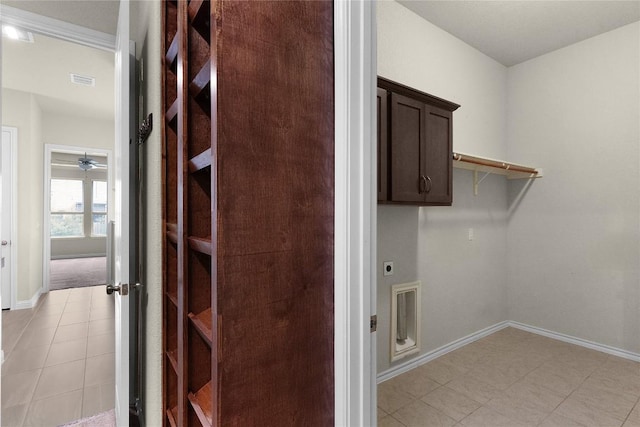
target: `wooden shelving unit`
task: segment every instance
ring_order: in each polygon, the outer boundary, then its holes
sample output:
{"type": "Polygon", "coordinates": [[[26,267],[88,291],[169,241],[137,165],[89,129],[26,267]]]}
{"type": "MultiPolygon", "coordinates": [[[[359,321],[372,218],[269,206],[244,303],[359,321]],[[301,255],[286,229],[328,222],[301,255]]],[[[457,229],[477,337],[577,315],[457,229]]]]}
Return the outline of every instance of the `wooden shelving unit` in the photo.
{"type": "Polygon", "coordinates": [[[165,187],[164,203],[166,239],[164,243],[165,263],[165,314],[164,323],[165,331],[175,331],[175,338],[165,338],[165,349],[169,375],[169,368],[175,372],[176,382],[165,380],[164,393],[166,424],[173,426],[194,425],[194,419],[200,419],[201,408],[208,408],[208,421],[201,420],[202,425],[212,425],[213,390],[210,386],[203,388],[203,384],[211,384],[215,370],[211,349],[213,316],[211,290],[215,281],[211,273],[213,246],[211,238],[213,205],[211,190],[212,139],[211,134],[211,64],[213,51],[210,46],[212,30],[210,19],[216,4],[206,0],[192,1],[166,1],[164,9],[164,81],[163,102],[165,109],[163,130],[165,141],[164,153],[165,187]],[[198,397],[195,402],[190,396],[198,397]]]}
{"type": "Polygon", "coordinates": [[[163,264],[163,409],[165,426],[278,425],[329,425],[333,420],[333,155],[334,151],[333,54],[333,3],[329,0],[307,2],[197,0],[167,0],[163,2],[163,211],[164,215],[163,264]]]}
{"type": "Polygon", "coordinates": [[[473,172],[473,178],[474,194],[478,195],[478,186],[488,174],[497,174],[505,176],[509,179],[528,179],[541,178],[543,175],[542,170],[531,167],[509,162],[454,152],[453,155],[453,168],[469,170],[473,172]],[[482,178],[478,178],[478,172],[486,173],[482,178]]]}

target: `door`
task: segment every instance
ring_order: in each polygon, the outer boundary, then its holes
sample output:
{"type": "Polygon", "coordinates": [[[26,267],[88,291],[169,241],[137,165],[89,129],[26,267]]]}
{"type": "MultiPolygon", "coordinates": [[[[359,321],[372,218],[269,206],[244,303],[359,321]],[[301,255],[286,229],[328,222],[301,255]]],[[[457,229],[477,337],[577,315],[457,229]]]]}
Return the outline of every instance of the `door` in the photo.
{"type": "Polygon", "coordinates": [[[425,147],[426,141],[425,118],[425,104],[421,102],[396,93],[391,93],[391,148],[390,153],[391,171],[390,200],[397,202],[423,202],[425,198],[426,176],[422,174],[425,169],[425,147]]]}
{"type": "Polygon", "coordinates": [[[11,234],[13,218],[12,211],[13,207],[12,198],[12,152],[17,130],[13,128],[2,127],[2,144],[0,152],[0,171],[2,187],[1,192],[1,202],[0,206],[2,221],[0,231],[0,280],[2,309],[7,309],[11,308],[12,288],[11,275],[12,277],[12,262],[11,249],[12,241],[11,234]]]}
{"type": "Polygon", "coordinates": [[[129,307],[128,286],[132,269],[130,265],[130,228],[129,205],[130,186],[133,183],[129,176],[130,107],[129,20],[129,0],[120,0],[115,56],[116,137],[115,146],[115,185],[114,218],[115,223],[113,241],[114,247],[113,276],[118,292],[114,292],[115,304],[115,374],[115,400],[116,422],[117,426],[129,426],[129,307]]]}
{"type": "Polygon", "coordinates": [[[452,152],[452,112],[432,106],[426,106],[426,130],[427,134],[426,143],[425,157],[426,168],[423,172],[424,176],[428,177],[429,190],[426,194],[425,200],[430,203],[448,205],[452,204],[452,164],[451,160],[452,152]]]}

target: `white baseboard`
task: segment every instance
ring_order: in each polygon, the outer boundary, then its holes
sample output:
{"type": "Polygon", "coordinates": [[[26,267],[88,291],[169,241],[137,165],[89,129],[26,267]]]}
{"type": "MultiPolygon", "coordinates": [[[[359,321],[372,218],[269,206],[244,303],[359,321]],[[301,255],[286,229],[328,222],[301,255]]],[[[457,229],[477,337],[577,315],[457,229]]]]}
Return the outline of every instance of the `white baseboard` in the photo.
{"type": "Polygon", "coordinates": [[[464,346],[505,328],[509,326],[509,321],[504,321],[488,327],[433,350],[401,364],[388,369],[382,372],[377,375],[377,383],[380,383],[431,361],[439,357],[464,346]]]}
{"type": "Polygon", "coordinates": [[[40,297],[42,293],[42,289],[39,289],[30,300],[23,300],[17,301],[15,306],[14,309],[27,309],[34,308],[37,304],[40,297]]]}
{"type": "Polygon", "coordinates": [[[509,321],[508,326],[550,338],[576,345],[619,357],[635,361],[640,363],[640,354],[587,340],[548,330],[542,328],[536,327],[513,321],[509,321]]]}
{"type": "Polygon", "coordinates": [[[73,259],[82,258],[91,258],[106,257],[106,253],[92,253],[88,254],[79,254],[57,255],[51,255],[51,260],[73,259]]]}
{"type": "Polygon", "coordinates": [[[489,335],[507,327],[511,327],[523,330],[532,333],[587,348],[634,361],[640,362],[640,354],[564,334],[555,332],[513,321],[503,321],[445,345],[434,350],[377,374],[377,382],[378,384],[433,360],[441,356],[489,335]]]}

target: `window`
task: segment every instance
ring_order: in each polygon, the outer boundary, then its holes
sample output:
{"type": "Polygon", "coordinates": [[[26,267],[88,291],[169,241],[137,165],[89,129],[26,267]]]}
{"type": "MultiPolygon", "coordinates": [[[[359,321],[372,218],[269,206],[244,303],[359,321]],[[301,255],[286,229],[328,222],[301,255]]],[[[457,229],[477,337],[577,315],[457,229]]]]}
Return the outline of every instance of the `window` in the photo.
{"type": "Polygon", "coordinates": [[[92,221],[91,236],[106,236],[107,224],[107,220],[106,216],[107,210],[107,185],[106,181],[100,181],[94,180],[92,183],[92,221]]]}
{"type": "Polygon", "coordinates": [[[50,204],[51,220],[51,237],[57,238],[74,237],[105,237],[107,228],[107,182],[103,180],[59,179],[51,179],[51,200],[50,204]]]}
{"type": "Polygon", "coordinates": [[[51,237],[84,237],[84,198],[83,181],[79,180],[61,179],[51,179],[51,237]]]}

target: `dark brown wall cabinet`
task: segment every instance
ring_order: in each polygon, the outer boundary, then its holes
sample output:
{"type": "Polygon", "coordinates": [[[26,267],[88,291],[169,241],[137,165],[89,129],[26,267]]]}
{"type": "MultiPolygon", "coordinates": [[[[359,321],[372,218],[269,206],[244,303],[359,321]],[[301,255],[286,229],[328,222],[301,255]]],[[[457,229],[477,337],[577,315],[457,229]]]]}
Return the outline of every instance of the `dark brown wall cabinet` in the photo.
{"type": "Polygon", "coordinates": [[[383,203],[409,204],[425,206],[434,205],[452,205],[452,113],[460,106],[450,102],[379,77],[377,93],[378,115],[378,202],[383,203]]]}
{"type": "Polygon", "coordinates": [[[164,218],[163,265],[163,399],[164,426],[325,426],[334,424],[333,309],[334,124],[333,79],[333,6],[331,1],[286,1],[168,0],[163,2],[163,204],[164,218]]]}

